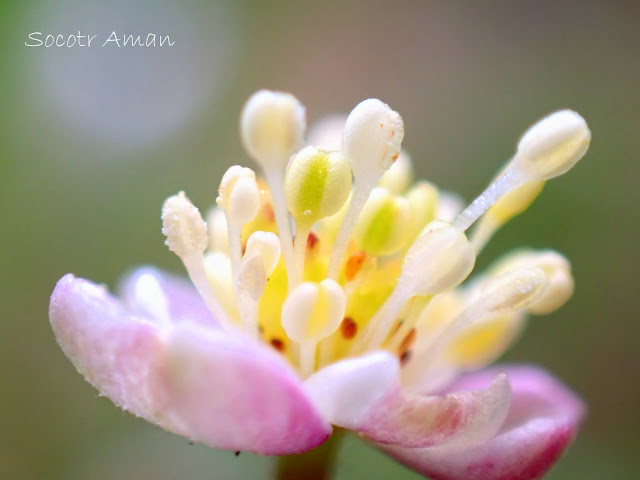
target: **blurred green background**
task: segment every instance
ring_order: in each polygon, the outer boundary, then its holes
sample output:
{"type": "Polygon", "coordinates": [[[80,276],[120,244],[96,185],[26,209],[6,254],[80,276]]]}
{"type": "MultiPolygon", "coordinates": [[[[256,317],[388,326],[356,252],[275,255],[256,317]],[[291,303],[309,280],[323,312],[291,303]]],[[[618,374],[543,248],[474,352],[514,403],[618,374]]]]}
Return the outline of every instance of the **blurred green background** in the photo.
{"type": "MultiPolygon", "coordinates": [[[[69,272],[114,286],[122,272],[143,262],[182,272],[178,259],[163,246],[159,214],[163,198],[183,188],[202,210],[214,202],[220,175],[233,163],[251,164],[241,149],[237,129],[240,107],[251,92],[264,87],[294,92],[306,105],[310,122],[326,113],[347,111],[364,98],[378,96],[403,114],[406,126],[405,146],[413,156],[419,175],[472,199],[511,153],[522,130],[545,114],[565,106],[580,111],[590,123],[594,138],[588,157],[568,175],[550,183],[533,207],[502,230],[479,260],[481,265],[513,246],[553,247],[570,257],[578,286],[571,303],[549,317],[534,318],[525,336],[505,359],[545,365],[585,397],[591,412],[577,441],[548,477],[554,479],[640,478],[640,370],[638,362],[640,233],[636,187],[640,178],[640,3],[628,1],[434,2],[419,1],[257,2],[48,0],[3,2],[0,7],[0,106],[0,241],[2,245],[0,341],[0,479],[267,479],[271,459],[198,447],[121,412],[84,382],[57,347],[47,319],[48,298],[58,278],[69,272]],[[109,32],[170,34],[177,44],[164,49],[70,48],[26,48],[29,32],[70,34],[78,30],[108,36],[109,32]]],[[[419,477],[353,437],[339,451],[339,479],[415,478],[419,477]]]]}

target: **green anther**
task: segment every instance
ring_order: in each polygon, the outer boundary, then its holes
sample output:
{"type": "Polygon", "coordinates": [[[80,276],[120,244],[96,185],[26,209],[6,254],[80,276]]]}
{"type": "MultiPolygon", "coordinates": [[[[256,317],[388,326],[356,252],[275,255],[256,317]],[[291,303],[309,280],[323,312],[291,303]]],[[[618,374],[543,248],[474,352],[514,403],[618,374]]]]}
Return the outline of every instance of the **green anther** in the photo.
{"type": "Polygon", "coordinates": [[[288,168],[285,181],[285,191],[289,210],[297,224],[310,226],[318,220],[336,213],[347,200],[351,187],[351,172],[347,161],[339,152],[328,152],[313,146],[309,146],[299,152],[292,159],[288,168]]]}
{"type": "Polygon", "coordinates": [[[372,193],[360,216],[354,235],[359,248],[374,256],[378,256],[391,254],[403,247],[407,237],[407,227],[410,222],[410,215],[408,203],[404,198],[391,195],[385,188],[377,187],[372,193]]]}

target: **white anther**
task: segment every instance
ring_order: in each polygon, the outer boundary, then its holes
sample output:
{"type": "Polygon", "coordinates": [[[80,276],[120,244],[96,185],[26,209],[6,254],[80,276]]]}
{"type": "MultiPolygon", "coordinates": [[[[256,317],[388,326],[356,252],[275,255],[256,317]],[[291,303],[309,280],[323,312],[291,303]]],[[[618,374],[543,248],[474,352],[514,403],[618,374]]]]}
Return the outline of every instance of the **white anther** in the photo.
{"type": "Polygon", "coordinates": [[[386,104],[377,99],[368,99],[357,105],[349,115],[345,124],[343,142],[343,153],[349,159],[354,179],[354,188],[352,197],[336,239],[329,264],[327,277],[336,279],[339,273],[351,233],[371,191],[384,173],[393,163],[399,155],[404,134],[404,125],[401,116],[386,104]]]}
{"type": "Polygon", "coordinates": [[[269,277],[278,264],[281,252],[280,242],[276,234],[270,232],[256,231],[251,234],[248,239],[244,257],[257,256],[262,260],[264,271],[267,277],[269,277]]]}
{"type": "Polygon", "coordinates": [[[397,160],[391,166],[382,176],[378,182],[379,186],[384,187],[392,193],[400,195],[404,193],[413,182],[414,175],[413,168],[410,156],[405,150],[401,150],[397,160]]]}
{"type": "Polygon", "coordinates": [[[207,215],[207,222],[209,237],[209,250],[227,253],[229,252],[229,247],[228,230],[225,213],[221,208],[215,206],[212,207],[207,215]]]}
{"type": "Polygon", "coordinates": [[[475,263],[475,252],[464,234],[454,228],[446,222],[440,221],[433,221],[428,224],[407,251],[398,284],[407,285],[413,295],[419,294],[423,295],[439,293],[454,287],[463,281],[470,273],[475,263]]]}
{"type": "Polygon", "coordinates": [[[207,277],[204,267],[203,254],[208,245],[207,227],[198,210],[188,199],[183,192],[168,198],[165,202],[162,209],[163,233],[167,238],[165,244],[180,257],[187,271],[192,282],[210,310],[220,323],[225,326],[231,325],[228,317],[207,277]]]}
{"type": "Polygon", "coordinates": [[[493,319],[496,314],[521,310],[532,304],[549,287],[549,279],[542,269],[536,268],[518,268],[495,276],[482,285],[479,291],[464,310],[455,317],[437,336],[432,343],[423,353],[420,357],[435,359],[442,353],[461,332],[474,323],[483,321],[488,318],[493,319]]]}
{"type": "Polygon", "coordinates": [[[473,203],[457,216],[452,225],[462,231],[467,229],[488,209],[507,193],[530,181],[536,180],[540,181],[550,179],[565,173],[570,169],[585,155],[590,143],[591,133],[584,119],[578,113],[568,110],[563,110],[550,115],[541,120],[529,129],[520,140],[516,154],[505,169],[473,203]]]}
{"type": "Polygon", "coordinates": [[[572,275],[570,262],[562,255],[552,250],[536,251],[525,250],[517,252],[509,256],[497,264],[492,270],[497,274],[513,268],[538,268],[543,270],[549,279],[549,287],[527,307],[529,312],[539,315],[550,313],[565,304],[573,294],[574,286],[574,280],[572,275]]]}
{"type": "Polygon", "coordinates": [[[220,206],[224,209],[227,216],[227,222],[230,226],[231,223],[242,226],[255,218],[259,210],[260,198],[259,190],[253,170],[236,165],[229,168],[224,175],[221,182],[219,190],[219,198],[220,206]]]}
{"type": "Polygon", "coordinates": [[[355,180],[367,185],[375,184],[382,175],[393,163],[398,157],[404,135],[404,125],[400,115],[378,99],[367,99],[358,104],[348,116],[344,129],[343,152],[350,160],[355,180]]]}
{"type": "Polygon", "coordinates": [[[284,169],[291,154],[301,146],[306,127],[305,109],[293,95],[287,93],[261,90],[251,96],[243,108],[241,119],[241,134],[244,145],[248,153],[265,168],[278,167],[284,169]]]}
{"type": "Polygon", "coordinates": [[[254,219],[258,213],[260,204],[260,193],[255,178],[255,174],[251,169],[241,167],[236,165],[229,168],[223,176],[219,189],[218,205],[224,209],[228,231],[229,252],[234,279],[238,271],[242,255],[241,235],[243,226],[254,219]]]}
{"type": "Polygon", "coordinates": [[[244,106],[241,119],[241,132],[245,149],[261,166],[272,196],[275,217],[290,288],[298,284],[298,277],[293,248],[291,229],[284,191],[284,181],[285,169],[291,155],[301,146],[306,128],[305,109],[295,97],[286,93],[261,90],[253,95],[244,106]]]}
{"type": "Polygon", "coordinates": [[[568,110],[562,110],[549,115],[532,126],[523,136],[519,142],[516,154],[513,161],[513,166],[528,174],[533,178],[541,180],[549,179],[564,174],[576,164],[586,153],[591,139],[591,133],[584,118],[574,111],[568,110]]]}
{"type": "Polygon", "coordinates": [[[199,211],[190,201],[183,192],[178,193],[180,194],[169,197],[165,202],[162,209],[162,216],[163,226],[162,233],[167,237],[165,243],[169,248],[172,251],[182,258],[192,255],[201,255],[207,247],[208,240],[206,224],[202,218],[199,211]]]}
{"type": "Polygon", "coordinates": [[[286,298],[282,307],[282,326],[289,337],[300,344],[300,366],[302,374],[306,376],[312,373],[315,363],[316,350],[317,344],[320,340],[329,336],[338,328],[344,317],[347,299],[343,290],[335,281],[327,279],[319,283],[304,282],[297,286],[286,298]]]}
{"type": "Polygon", "coordinates": [[[464,234],[446,222],[434,221],[427,225],[408,250],[404,260],[402,270],[395,289],[372,318],[353,345],[352,353],[358,354],[380,345],[385,341],[404,305],[412,297],[418,295],[433,295],[450,289],[458,285],[470,274],[475,262],[475,253],[471,244],[464,234]]]}

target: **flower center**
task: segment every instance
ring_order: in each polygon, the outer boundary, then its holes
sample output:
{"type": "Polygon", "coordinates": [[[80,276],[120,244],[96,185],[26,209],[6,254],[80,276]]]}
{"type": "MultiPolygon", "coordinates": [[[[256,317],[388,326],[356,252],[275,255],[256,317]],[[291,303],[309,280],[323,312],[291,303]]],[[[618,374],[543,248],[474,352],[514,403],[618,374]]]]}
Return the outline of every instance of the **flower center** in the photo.
{"type": "MultiPolygon", "coordinates": [[[[524,135],[512,160],[491,185],[456,217],[449,198],[428,182],[412,183],[412,169],[408,155],[400,150],[405,127],[399,114],[377,99],[365,100],[354,109],[341,127],[315,133],[319,144],[301,148],[305,129],[304,108],[289,94],[260,91],[246,103],[241,120],[242,137],[246,150],[261,167],[264,181],[247,168],[232,166],[223,177],[216,206],[208,215],[208,226],[183,193],[169,198],[163,208],[163,229],[169,248],[181,257],[196,288],[224,328],[237,329],[252,337],[259,338],[286,356],[303,376],[338,359],[382,347],[394,352],[407,363],[425,312],[429,312],[471,273],[477,255],[491,235],[505,222],[525,209],[540,191],[544,181],[567,171],[585,154],[591,135],[582,117],[571,111],[558,112],[540,121],[524,135]],[[470,241],[463,233],[484,214],[470,241]],[[336,138],[342,138],[342,151],[327,151],[323,147],[336,144],[336,138]]],[[[488,280],[473,299],[444,308],[451,320],[441,329],[431,349],[446,349],[458,331],[477,319],[530,305],[545,292],[546,309],[564,301],[570,276],[558,274],[569,267],[534,257],[488,280]]],[[[464,341],[454,347],[465,352],[464,341]]]]}

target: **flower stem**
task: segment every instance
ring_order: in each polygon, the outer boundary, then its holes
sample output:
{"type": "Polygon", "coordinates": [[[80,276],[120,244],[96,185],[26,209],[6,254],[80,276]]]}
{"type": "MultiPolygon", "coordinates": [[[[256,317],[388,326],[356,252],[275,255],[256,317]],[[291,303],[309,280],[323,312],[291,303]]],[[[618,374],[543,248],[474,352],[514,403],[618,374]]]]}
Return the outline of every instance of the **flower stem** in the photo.
{"type": "Polygon", "coordinates": [[[297,480],[301,479],[310,480],[330,480],[333,475],[333,463],[335,459],[339,444],[343,434],[341,430],[335,429],[332,435],[325,443],[310,451],[302,454],[296,455],[283,456],[278,458],[277,462],[275,478],[278,480],[297,480]]]}

